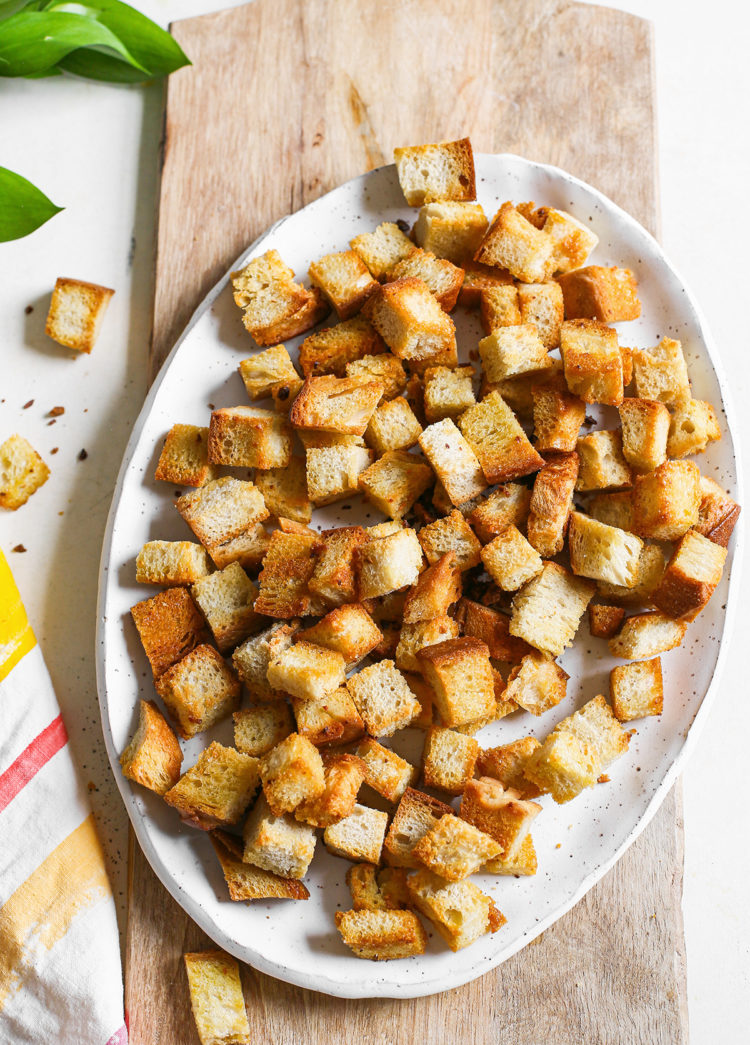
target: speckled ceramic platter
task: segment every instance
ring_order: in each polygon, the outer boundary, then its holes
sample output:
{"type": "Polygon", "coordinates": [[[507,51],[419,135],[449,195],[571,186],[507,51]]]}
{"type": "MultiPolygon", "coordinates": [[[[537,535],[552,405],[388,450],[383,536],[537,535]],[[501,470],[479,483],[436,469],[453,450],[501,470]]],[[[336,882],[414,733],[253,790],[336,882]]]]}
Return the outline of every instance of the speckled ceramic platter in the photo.
{"type": "MultiPolygon", "coordinates": [[[[454,955],[434,934],[423,957],[383,963],[359,960],[343,947],[334,925],[333,913],[350,905],[344,878],[349,863],[328,854],[320,842],[306,881],[312,894],[307,902],[231,903],[209,838],[183,824],[159,797],[124,780],[117,759],[135,729],[138,698],[155,699],[151,674],[128,611],[131,605],[156,591],[135,584],[135,558],[143,543],[152,539],[187,539],[192,536],[174,507],[174,489],[152,479],[164,436],[174,422],[208,425],[210,405],[229,406],[248,402],[236,366],[256,350],[233,302],[227,274],[203,302],[165,364],[146,401],[128,446],[115,492],[102,557],[97,645],[98,684],[105,738],[113,769],[138,840],[158,877],[186,911],[220,946],[266,973],[307,988],[345,997],[414,997],[460,986],[507,959],[563,914],[608,870],[653,816],[689,752],[715,692],[738,594],[740,544],[733,540],[723,580],[707,609],[689,628],[683,647],[664,656],[665,710],[660,717],[638,721],[629,752],[609,769],[609,779],[562,807],[545,798],[533,831],[539,862],[538,875],[528,878],[476,876],[508,920],[502,929],[454,955]]],[[[560,170],[510,155],[477,155],[478,199],[491,215],[502,200],[531,200],[568,210],[595,230],[601,240],[592,262],[627,266],[637,274],[643,308],[642,319],[620,326],[622,343],[646,348],[667,335],[682,340],[696,398],[707,399],[717,407],[724,437],[699,458],[700,469],[740,499],[738,462],[727,411],[726,385],[718,354],[695,301],[655,241],[636,222],[597,191],[560,170]]],[[[233,269],[273,246],[301,277],[315,257],[348,247],[349,239],[385,220],[414,220],[415,213],[405,205],[392,165],[356,178],[279,223],[244,253],[233,269]]],[[[599,692],[608,693],[608,673],[613,664],[604,641],[591,639],[584,620],[575,644],[560,661],[571,677],[565,702],[538,719],[521,712],[485,728],[477,736],[483,747],[508,742],[531,732],[542,738],[563,718],[599,692]]],[[[383,520],[375,510],[355,500],[347,509],[337,504],[313,514],[315,528],[383,520]]],[[[461,361],[481,336],[477,314],[455,311],[461,361]]],[[[231,744],[231,723],[184,743],[186,769],[213,738],[231,744]]],[[[393,748],[417,762],[422,736],[413,730],[394,737],[393,748]]],[[[605,428],[613,419],[592,411],[605,428]]],[[[294,357],[298,342],[288,343],[294,357]]]]}

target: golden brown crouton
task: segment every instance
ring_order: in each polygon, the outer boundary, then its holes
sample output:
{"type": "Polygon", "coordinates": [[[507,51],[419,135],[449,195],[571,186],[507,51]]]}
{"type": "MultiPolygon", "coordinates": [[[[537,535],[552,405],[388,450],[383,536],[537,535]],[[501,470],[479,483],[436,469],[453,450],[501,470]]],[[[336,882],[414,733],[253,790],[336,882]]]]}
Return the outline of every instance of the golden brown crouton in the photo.
{"type": "Polygon", "coordinates": [[[681,344],[678,340],[664,338],[657,347],[645,350],[635,350],[633,354],[633,364],[636,393],[639,398],[654,400],[670,405],[678,405],[691,399],[691,388],[681,344]]]}
{"type": "Polygon", "coordinates": [[[537,739],[532,736],[527,736],[511,743],[480,751],[476,766],[478,774],[482,777],[490,777],[499,781],[504,788],[516,790],[522,799],[529,799],[539,796],[540,790],[523,776],[523,770],[529,758],[541,745],[537,739]]]}
{"type": "Polygon", "coordinates": [[[624,607],[590,603],[588,608],[589,616],[589,627],[592,637],[611,638],[620,627],[624,618],[625,612],[624,607]]]}
{"type": "Polygon", "coordinates": [[[401,672],[397,669],[393,661],[385,659],[349,677],[347,684],[347,689],[364,722],[368,733],[373,737],[390,736],[398,730],[406,727],[419,712],[420,707],[401,672]]]}
{"type": "Polygon", "coordinates": [[[318,748],[334,742],[343,744],[360,738],[365,732],[364,723],[346,687],[343,686],[320,702],[316,702],[292,698],[292,705],[297,725],[297,732],[308,739],[318,748]]]}
{"type": "Polygon", "coordinates": [[[483,873],[489,873],[498,875],[531,876],[537,873],[538,863],[532,836],[527,834],[516,856],[511,859],[501,856],[487,862],[482,869],[483,873]]]}
{"type": "Polygon", "coordinates": [[[709,442],[721,439],[721,432],[716,414],[710,403],[697,400],[690,400],[677,404],[671,417],[667,445],[667,454],[672,458],[679,458],[704,451],[709,442]]]}
{"type": "Polygon", "coordinates": [[[531,499],[531,492],[524,484],[508,483],[500,486],[487,497],[479,501],[469,514],[468,520],[482,542],[487,543],[509,525],[514,525],[520,528],[525,527],[531,499]]]}
{"type": "Polygon", "coordinates": [[[547,654],[534,650],[522,658],[521,662],[512,669],[508,678],[508,683],[503,696],[505,700],[512,701],[532,714],[538,716],[560,703],[566,697],[566,686],[569,675],[547,654]]]}
{"type": "Polygon", "coordinates": [[[387,277],[387,282],[410,277],[421,279],[434,295],[441,307],[447,312],[452,311],[456,304],[464,276],[463,270],[445,259],[438,258],[430,252],[417,248],[406,257],[394,265],[387,277]]]}
{"type": "Polygon", "coordinates": [[[394,450],[386,452],[375,462],[359,474],[359,488],[368,500],[379,510],[393,519],[402,519],[422,494],[434,483],[434,475],[431,468],[418,457],[404,450],[394,450]]]}
{"type": "Polygon", "coordinates": [[[514,525],[507,527],[482,549],[481,555],[486,571],[501,590],[508,591],[515,591],[542,570],[542,559],[538,553],[514,525]]]}
{"type": "Polygon", "coordinates": [[[222,568],[235,558],[244,566],[241,543],[244,537],[253,535],[257,526],[268,517],[268,510],[260,492],[252,482],[239,480],[232,477],[224,477],[211,481],[178,499],[176,505],[182,517],[208,551],[217,566],[222,568]]]}
{"type": "Polygon", "coordinates": [[[460,623],[463,634],[477,638],[487,644],[491,659],[512,664],[520,662],[520,660],[534,649],[521,639],[511,636],[509,630],[510,618],[496,610],[463,597],[456,618],[460,623]]]}
{"type": "Polygon", "coordinates": [[[320,540],[322,544],[309,585],[309,590],[332,605],[338,605],[355,600],[357,583],[354,561],[357,550],[368,540],[365,531],[360,527],[343,527],[336,529],[321,531],[320,540]]]}
{"type": "Polygon", "coordinates": [[[90,354],[98,337],[109,302],[116,291],[96,284],[64,277],[57,277],[52,295],[44,332],[62,346],[90,354]]]}
{"type": "Polygon", "coordinates": [[[254,757],[259,757],[267,753],[294,731],[294,724],[290,708],[287,704],[280,701],[273,704],[262,705],[240,710],[233,714],[234,732],[234,743],[238,750],[254,757]]]}
{"type": "Polygon", "coordinates": [[[464,637],[445,641],[419,650],[417,656],[424,679],[433,687],[436,704],[443,726],[450,727],[463,725],[495,712],[494,680],[489,659],[489,649],[485,643],[470,637],[464,637]]]}
{"type": "Polygon", "coordinates": [[[359,477],[373,461],[374,453],[362,447],[354,445],[335,445],[323,447],[309,447],[306,452],[306,478],[308,495],[315,506],[323,506],[349,497],[358,491],[359,477]]]}
{"type": "Polygon", "coordinates": [[[568,391],[564,381],[558,378],[532,386],[533,412],[535,447],[542,454],[553,452],[570,452],[575,450],[579,432],[586,415],[586,407],[582,400],[568,391]]]}
{"type": "MultiPolygon", "coordinates": [[[[308,291],[305,287],[305,300],[299,308],[288,316],[270,325],[254,335],[259,344],[272,345],[277,342],[283,342],[306,332],[327,317],[332,309],[322,291],[317,287],[313,286],[308,291]]],[[[291,380],[287,378],[283,383],[287,383],[291,380]]]]}
{"type": "Polygon", "coordinates": [[[305,799],[295,810],[295,818],[318,828],[326,828],[350,816],[355,808],[358,791],[365,777],[365,768],[361,759],[352,754],[340,753],[324,755],[325,789],[317,797],[305,799]]]}
{"type": "Polygon", "coordinates": [[[495,907],[493,901],[472,882],[466,879],[456,882],[449,882],[425,868],[408,878],[407,886],[412,903],[423,915],[429,919],[454,952],[468,946],[485,933],[497,931],[507,920],[495,907]]]}
{"type": "Polygon", "coordinates": [[[345,818],[325,828],[323,839],[326,846],[333,855],[354,861],[361,861],[379,865],[383,843],[388,822],[388,815],[384,812],[356,803],[351,814],[345,818]]]}
{"type": "Polygon", "coordinates": [[[375,598],[414,584],[422,567],[423,559],[420,543],[414,530],[409,528],[404,528],[386,536],[371,540],[359,549],[359,595],[361,599],[375,598]]]}
{"type": "Polygon", "coordinates": [[[610,673],[610,693],[614,715],[621,723],[642,717],[662,714],[663,708],[663,687],[661,662],[659,657],[651,660],[615,666],[610,673]]]}
{"type": "Polygon", "coordinates": [[[304,801],[314,799],[324,792],[325,782],[323,763],[318,749],[306,738],[293,732],[259,760],[259,768],[264,794],[272,813],[276,816],[293,811],[304,801]]]}
{"type": "Polygon", "coordinates": [[[50,474],[49,468],[27,440],[18,434],[13,434],[0,447],[0,507],[16,511],[46,482],[50,474]]]}
{"type": "Polygon", "coordinates": [[[204,731],[239,707],[241,686],[234,672],[213,647],[204,644],[198,646],[160,675],[156,682],[157,691],[177,726],[178,734],[186,739],[204,731]]]}
{"type": "Polygon", "coordinates": [[[712,480],[701,476],[700,483],[701,502],[699,510],[699,520],[695,527],[696,531],[726,548],[741,511],[740,506],[720,487],[712,480]]]}
{"type": "Polygon", "coordinates": [[[261,792],[243,827],[244,852],[242,857],[245,862],[262,868],[282,877],[298,880],[303,879],[313,858],[316,842],[315,830],[311,826],[297,821],[291,815],[274,816],[263,793],[261,792]]]}
{"type": "Polygon", "coordinates": [[[312,515],[312,504],[308,495],[305,460],[296,455],[291,457],[285,467],[276,467],[256,472],[255,483],[262,496],[271,516],[282,517],[301,523],[310,523],[312,515]]]}
{"type": "Polygon", "coordinates": [[[329,254],[310,265],[309,272],[311,283],[320,288],[337,312],[340,320],[347,320],[360,311],[364,303],[378,285],[358,253],[352,249],[344,252],[329,254]]]}
{"type": "Polygon", "coordinates": [[[564,299],[566,319],[586,318],[608,323],[637,319],[642,312],[637,293],[637,282],[632,272],[627,269],[614,267],[589,266],[560,275],[558,280],[564,299]]]}
{"type": "Polygon", "coordinates": [[[598,593],[605,598],[623,605],[643,605],[652,601],[653,594],[659,584],[664,573],[666,562],[664,555],[658,545],[644,544],[639,555],[635,583],[629,587],[600,580],[597,585],[598,593]]]}
{"type": "Polygon", "coordinates": [[[609,648],[612,655],[627,659],[647,659],[675,648],[681,644],[687,629],[687,622],[674,620],[659,612],[649,612],[635,615],[627,618],[619,632],[609,640],[609,648]]]}
{"type": "Polygon", "coordinates": [[[560,330],[564,317],[563,296],[559,285],[555,282],[529,284],[519,284],[517,289],[522,323],[534,325],[545,348],[550,350],[558,347],[560,342],[560,330]]]}
{"type": "Polygon", "coordinates": [[[547,234],[537,229],[520,214],[511,202],[505,202],[496,215],[475,256],[476,261],[508,270],[516,279],[526,283],[542,283],[550,276],[553,268],[553,242],[547,234]]]}
{"type": "Polygon", "coordinates": [[[177,809],[183,821],[201,830],[211,830],[216,827],[228,826],[238,822],[249,804],[259,782],[258,760],[213,741],[210,746],[202,752],[197,761],[163,797],[167,803],[177,809]]]}
{"type": "Polygon", "coordinates": [[[269,664],[267,674],[268,681],[272,688],[302,699],[321,701],[344,684],[346,663],[341,653],[329,648],[325,648],[310,641],[299,639],[292,645],[279,651],[269,664]]]}
{"type": "Polygon", "coordinates": [[[303,341],[299,350],[299,363],[305,377],[331,374],[341,378],[345,377],[347,365],[366,356],[384,351],[384,343],[369,321],[361,314],[331,327],[313,333],[303,341]]]}
{"type": "Polygon", "coordinates": [[[406,884],[407,878],[405,869],[397,868],[378,868],[373,864],[360,863],[352,865],[347,872],[346,880],[351,892],[354,910],[397,910],[405,908],[409,901],[406,884]]]}
{"type": "Polygon", "coordinates": [[[374,231],[358,235],[350,241],[350,246],[359,256],[376,279],[383,280],[395,264],[415,250],[415,245],[406,235],[397,224],[390,222],[383,222],[374,231]]]}
{"type": "Polygon", "coordinates": [[[453,812],[452,808],[439,800],[412,788],[408,787],[401,798],[384,843],[386,860],[391,866],[412,868],[420,866],[419,862],[413,854],[413,849],[420,839],[445,815],[453,812]]]}
{"type": "Polygon", "coordinates": [[[487,290],[494,287],[506,285],[513,285],[514,280],[511,274],[506,270],[477,262],[471,259],[466,259],[462,264],[465,273],[463,286],[459,295],[459,303],[467,308],[475,308],[480,306],[482,293],[487,290]]]}
{"type": "Polygon", "coordinates": [[[136,562],[136,579],[137,583],[157,584],[167,587],[171,587],[189,584],[209,574],[211,567],[207,552],[201,545],[186,541],[171,542],[165,541],[151,541],[144,545],[138,555],[136,562]]]}
{"type": "Polygon", "coordinates": [[[179,486],[199,487],[215,477],[216,470],[208,461],[208,428],[191,425],[176,424],[168,431],[155,474],[156,479],[166,481],[179,486]]]}
{"type": "MultiPolygon", "coordinates": [[[[378,354],[364,356],[346,364],[346,376],[354,378],[365,378],[380,381],[384,389],[381,403],[401,396],[407,390],[407,377],[402,361],[389,352],[383,351],[378,354]]],[[[385,347],[381,340],[381,347],[385,347]]]]}
{"type": "Polygon", "coordinates": [[[421,573],[416,583],[406,596],[403,612],[403,623],[413,623],[424,620],[429,620],[447,614],[449,607],[461,598],[461,572],[454,552],[448,552],[441,556],[427,569],[421,573]]]}
{"type": "Polygon", "coordinates": [[[542,557],[549,558],[562,551],[573,502],[573,496],[579,472],[579,458],[576,452],[551,455],[537,474],[531,494],[527,528],[528,541],[542,557]]]}
{"type": "Polygon", "coordinates": [[[594,593],[594,585],[589,581],[574,575],[558,564],[551,562],[545,562],[541,573],[525,585],[513,598],[510,634],[522,638],[532,646],[555,657],[560,655],[573,641],[581,618],[594,593]]]}
{"type": "Polygon", "coordinates": [[[124,775],[129,779],[162,795],[179,781],[183,755],[176,737],[154,703],[141,700],[139,704],[139,721],[137,730],[132,739],[120,756],[120,764],[124,775]]]}
{"type": "Polygon", "coordinates": [[[656,401],[633,398],[625,398],[619,408],[620,419],[622,426],[622,447],[625,460],[637,471],[651,471],[665,461],[667,456],[667,439],[670,427],[670,413],[663,404],[656,401]]]}
{"type": "Polygon", "coordinates": [[[699,470],[693,462],[683,461],[667,461],[648,474],[636,476],[632,494],[633,520],[633,531],[641,536],[659,540],[676,540],[698,523],[701,499],[699,470]]]}
{"type": "Polygon", "coordinates": [[[381,382],[360,378],[338,378],[331,375],[326,375],[319,377],[309,377],[295,400],[290,413],[290,421],[294,427],[362,436],[376,407],[382,396],[383,388],[381,382]]]}
{"type": "Polygon", "coordinates": [[[382,455],[388,451],[405,450],[415,445],[422,431],[422,427],[405,398],[399,397],[391,400],[385,400],[377,407],[370,420],[365,436],[367,444],[382,455]]]}
{"type": "Polygon", "coordinates": [[[566,380],[569,390],[585,402],[619,406],[623,398],[623,365],[616,331],[595,320],[577,319],[563,322],[560,332],[560,346],[566,380]]]}
{"type": "Polygon", "coordinates": [[[576,449],[580,463],[576,489],[582,492],[630,486],[633,480],[633,475],[623,453],[622,442],[622,432],[618,430],[598,430],[577,440],[576,449]]]}
{"type": "Polygon", "coordinates": [[[299,377],[285,346],[280,343],[241,361],[238,368],[248,394],[252,400],[261,399],[270,396],[272,387],[280,382],[294,383],[299,377]]]}
{"type": "Polygon", "coordinates": [[[424,953],[427,941],[425,931],[414,912],[407,910],[352,910],[344,912],[338,910],[335,914],[336,925],[344,943],[357,957],[374,960],[388,960],[412,957],[424,953]]]}
{"type": "Polygon", "coordinates": [[[252,1039],[244,1002],[238,962],[220,949],[198,953],[186,953],[184,957],[193,1014],[201,1045],[223,1045],[230,1042],[234,1045],[249,1045],[252,1039]]]}
{"type": "Polygon", "coordinates": [[[219,860],[229,892],[230,898],[234,901],[249,901],[261,899],[284,899],[305,900],[309,898],[309,891],[302,883],[291,878],[282,877],[243,861],[241,844],[234,837],[218,829],[210,833],[210,839],[219,860]]]}
{"type": "Polygon", "coordinates": [[[461,794],[473,776],[475,764],[480,748],[478,742],[473,738],[449,729],[434,726],[427,730],[423,754],[423,768],[424,782],[426,786],[441,789],[453,795],[461,794]]]}
{"type": "Polygon", "coordinates": [[[600,241],[592,230],[567,212],[544,206],[536,208],[533,202],[519,204],[517,208],[520,213],[537,228],[542,230],[552,238],[554,262],[553,273],[560,273],[581,267],[600,241]]]}
{"type": "MultiPolygon", "coordinates": [[[[459,417],[459,429],[478,459],[487,482],[491,484],[502,483],[538,470],[545,462],[532,446],[510,407],[505,402],[499,392],[491,392],[477,404],[466,411],[459,417]]],[[[470,496],[475,496],[482,491],[478,489],[470,496]]]]}
{"type": "Polygon", "coordinates": [[[615,526],[628,531],[633,531],[632,492],[629,490],[612,493],[597,494],[588,501],[587,506],[588,513],[594,518],[609,525],[615,526]]]}
{"type": "Polygon", "coordinates": [[[255,611],[272,617],[288,619],[310,613],[314,607],[307,585],[314,571],[317,538],[313,535],[284,533],[278,529],[272,535],[268,550],[263,560],[263,568],[258,578],[259,592],[255,602],[255,611]]]}
{"type": "Polygon", "coordinates": [[[444,816],[418,841],[413,850],[413,855],[434,873],[449,881],[459,881],[479,870],[483,863],[503,853],[503,846],[491,837],[464,820],[451,813],[444,816]]]}
{"type": "Polygon", "coordinates": [[[523,323],[520,307],[517,286],[513,283],[490,286],[482,291],[480,297],[480,316],[483,329],[488,336],[499,328],[517,325],[523,323]]]}
{"type": "Polygon", "coordinates": [[[538,803],[520,799],[514,791],[506,791],[500,782],[490,777],[468,781],[461,800],[460,817],[496,841],[502,847],[502,855],[509,860],[517,858],[535,817],[541,812],[542,808],[538,803]]]}
{"type": "Polygon", "coordinates": [[[414,766],[391,750],[386,748],[370,737],[366,737],[357,747],[355,753],[364,763],[364,779],[366,783],[389,802],[398,802],[407,788],[415,783],[418,772],[414,766]]]}
{"type": "Polygon", "coordinates": [[[571,568],[575,574],[631,588],[638,583],[638,568],[643,542],[633,534],[600,522],[580,512],[571,512],[568,539],[571,568]]]}
{"type": "Polygon", "coordinates": [[[457,265],[461,265],[475,254],[488,228],[488,221],[480,204],[471,202],[440,201],[427,203],[421,207],[413,231],[416,243],[425,250],[431,252],[439,258],[446,258],[457,265]]]}
{"type": "Polygon", "coordinates": [[[421,448],[443,485],[452,503],[458,506],[482,492],[487,485],[479,459],[470,445],[451,419],[446,418],[427,427],[419,437],[419,443],[421,448]]]}
{"type": "Polygon", "coordinates": [[[364,607],[360,603],[344,604],[332,610],[312,627],[301,633],[300,638],[339,653],[343,656],[348,668],[357,663],[376,647],[383,638],[382,633],[364,607]]]}
{"type": "Polygon", "coordinates": [[[720,580],[727,553],[726,549],[710,540],[694,530],[690,530],[679,540],[660,582],[652,596],[653,604],[670,618],[692,621],[705,608],[720,580]]]}
{"type": "Polygon", "coordinates": [[[406,277],[384,285],[371,296],[365,307],[365,314],[396,357],[408,361],[413,372],[422,372],[429,366],[445,365],[452,367],[457,364],[457,350],[454,323],[439,304],[427,285],[417,277],[406,277]]]}
{"type": "Polygon", "coordinates": [[[416,654],[422,649],[459,636],[459,627],[456,621],[449,616],[444,615],[429,620],[425,620],[412,623],[404,623],[401,628],[395,655],[396,664],[400,670],[408,672],[419,672],[421,668],[416,654]]]}
{"type": "Polygon", "coordinates": [[[405,147],[393,149],[400,185],[409,206],[421,206],[426,203],[446,200],[471,201],[476,200],[475,175],[472,146],[468,137],[454,141],[405,147]]]}
{"type": "Polygon", "coordinates": [[[264,703],[283,699],[284,695],[274,690],[268,681],[267,674],[269,664],[281,651],[291,645],[299,622],[294,622],[290,625],[275,622],[272,626],[259,634],[245,640],[232,654],[232,664],[245,685],[253,700],[264,703]]]}
{"type": "Polygon", "coordinates": [[[429,424],[448,418],[454,419],[476,402],[472,386],[474,367],[466,366],[453,369],[445,367],[431,367],[426,370],[424,376],[424,406],[425,418],[429,424]]]}
{"type": "Polygon", "coordinates": [[[131,614],[152,669],[155,679],[197,646],[208,639],[205,623],[187,589],[179,587],[169,589],[139,603],[132,607],[131,614]]]}
{"type": "Polygon", "coordinates": [[[546,349],[538,334],[536,327],[529,323],[520,323],[515,325],[496,326],[491,333],[479,342],[479,351],[487,381],[493,384],[528,373],[544,371],[548,368],[550,360],[546,349]]]}
{"type": "Polygon", "coordinates": [[[294,282],[294,273],[283,261],[276,250],[270,250],[260,257],[250,261],[244,269],[231,274],[235,304],[244,310],[243,323],[259,345],[272,345],[283,339],[277,336],[274,326],[287,320],[310,302],[310,292],[303,286],[294,282]]]}

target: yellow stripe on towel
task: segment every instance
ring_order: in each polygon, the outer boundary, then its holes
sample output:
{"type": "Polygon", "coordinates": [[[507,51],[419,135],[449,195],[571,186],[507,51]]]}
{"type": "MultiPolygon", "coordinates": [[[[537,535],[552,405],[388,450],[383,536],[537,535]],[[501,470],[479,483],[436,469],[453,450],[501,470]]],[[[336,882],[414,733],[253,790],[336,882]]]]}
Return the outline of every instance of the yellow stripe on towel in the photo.
{"type": "Polygon", "coordinates": [[[0,682],[4,679],[18,662],[36,645],[36,640],[29,624],[23,604],[5,556],[0,550],[0,682]]]}

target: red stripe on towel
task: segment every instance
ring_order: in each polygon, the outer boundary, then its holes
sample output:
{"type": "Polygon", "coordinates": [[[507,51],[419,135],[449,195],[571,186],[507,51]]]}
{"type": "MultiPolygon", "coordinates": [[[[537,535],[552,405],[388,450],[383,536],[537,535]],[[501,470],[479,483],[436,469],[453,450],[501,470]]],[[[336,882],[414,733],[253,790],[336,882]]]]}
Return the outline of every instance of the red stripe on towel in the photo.
{"type": "Polygon", "coordinates": [[[67,742],[68,738],[62,718],[58,716],[36,737],[0,777],[0,812],[2,812],[36,774],[67,742]]]}

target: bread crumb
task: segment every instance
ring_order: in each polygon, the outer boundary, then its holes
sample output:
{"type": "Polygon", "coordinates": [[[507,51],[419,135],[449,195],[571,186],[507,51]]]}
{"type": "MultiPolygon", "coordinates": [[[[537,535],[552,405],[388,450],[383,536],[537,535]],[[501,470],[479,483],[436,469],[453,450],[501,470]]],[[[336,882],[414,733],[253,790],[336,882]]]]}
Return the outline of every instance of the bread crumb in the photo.
{"type": "Polygon", "coordinates": [[[27,551],[26,547],[22,544],[18,544],[12,548],[12,551],[18,553],[22,553],[27,551]]]}
{"type": "Polygon", "coordinates": [[[606,774],[601,774],[597,779],[597,783],[603,784],[604,783],[610,782],[610,777],[606,774]]]}
{"type": "Polygon", "coordinates": [[[34,403],[34,399],[30,400],[24,404],[23,409],[25,410],[31,407],[34,403]]]}
{"type": "Polygon", "coordinates": [[[87,459],[88,455],[87,451],[85,449],[81,449],[81,450],[78,455],[78,460],[81,461],[87,459]]]}
{"type": "Polygon", "coordinates": [[[65,412],[65,408],[62,406],[55,406],[49,411],[48,416],[54,418],[63,415],[65,412]]]}

